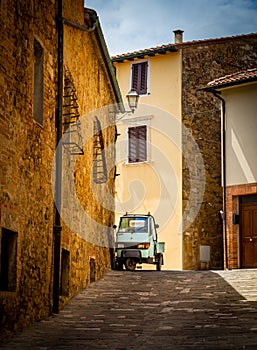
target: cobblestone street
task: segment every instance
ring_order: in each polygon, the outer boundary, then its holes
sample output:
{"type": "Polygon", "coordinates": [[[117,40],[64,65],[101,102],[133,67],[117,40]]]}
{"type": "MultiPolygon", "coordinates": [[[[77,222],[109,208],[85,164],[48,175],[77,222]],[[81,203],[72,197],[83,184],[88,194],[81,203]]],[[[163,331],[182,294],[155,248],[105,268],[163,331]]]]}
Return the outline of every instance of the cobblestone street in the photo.
{"type": "Polygon", "coordinates": [[[74,298],[58,315],[54,315],[45,320],[27,328],[7,342],[0,345],[1,349],[37,350],[68,349],[72,350],[93,349],[139,350],[162,349],[257,349],[257,270],[235,270],[233,271],[161,271],[138,271],[134,272],[118,271],[108,271],[102,279],[94,283],[74,298]]]}

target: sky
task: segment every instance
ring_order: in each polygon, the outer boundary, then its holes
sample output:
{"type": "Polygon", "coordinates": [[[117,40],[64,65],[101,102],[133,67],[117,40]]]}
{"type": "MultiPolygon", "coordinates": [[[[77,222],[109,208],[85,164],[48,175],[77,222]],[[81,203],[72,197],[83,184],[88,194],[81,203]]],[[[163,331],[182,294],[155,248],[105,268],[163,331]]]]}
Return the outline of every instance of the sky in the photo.
{"type": "Polygon", "coordinates": [[[183,41],[189,41],[230,36],[257,32],[257,0],[84,0],[85,7],[92,8],[97,12],[108,49],[111,56],[157,46],[174,42],[174,35],[173,30],[179,29],[184,30],[183,41]]]}

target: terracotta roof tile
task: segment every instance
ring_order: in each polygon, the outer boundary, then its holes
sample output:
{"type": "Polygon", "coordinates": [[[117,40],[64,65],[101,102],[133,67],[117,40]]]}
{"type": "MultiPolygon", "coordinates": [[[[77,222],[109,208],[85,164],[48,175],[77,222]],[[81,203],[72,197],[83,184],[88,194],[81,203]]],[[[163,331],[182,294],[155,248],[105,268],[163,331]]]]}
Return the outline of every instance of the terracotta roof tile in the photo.
{"type": "Polygon", "coordinates": [[[233,85],[241,84],[247,82],[253,81],[257,81],[257,68],[252,68],[254,69],[248,69],[248,70],[235,73],[221,77],[212,81],[207,84],[207,88],[215,88],[228,86],[233,85]]]}
{"type": "Polygon", "coordinates": [[[216,42],[222,42],[227,40],[236,39],[240,39],[246,37],[256,37],[257,39],[257,33],[252,33],[248,34],[244,34],[235,36],[216,38],[217,39],[207,39],[184,42],[176,44],[171,43],[149,48],[144,49],[132,52],[125,53],[113,56],[111,58],[113,62],[118,62],[120,61],[132,59],[138,57],[138,58],[143,57],[149,55],[149,56],[157,54],[162,54],[166,52],[174,52],[181,48],[188,46],[190,46],[202,44],[206,44],[216,42]]]}
{"type": "Polygon", "coordinates": [[[127,59],[131,59],[135,57],[153,56],[158,53],[162,54],[168,52],[174,52],[178,50],[175,48],[175,44],[168,44],[166,45],[162,45],[151,48],[149,48],[132,52],[125,53],[121,54],[111,57],[112,61],[121,61],[127,59]]]}

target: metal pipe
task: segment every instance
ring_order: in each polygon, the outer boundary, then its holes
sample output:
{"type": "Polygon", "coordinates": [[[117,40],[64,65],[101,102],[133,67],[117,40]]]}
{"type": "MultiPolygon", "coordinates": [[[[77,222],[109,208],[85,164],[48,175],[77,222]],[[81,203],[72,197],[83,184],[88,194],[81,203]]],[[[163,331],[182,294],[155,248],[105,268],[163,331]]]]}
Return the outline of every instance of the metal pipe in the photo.
{"type": "Polygon", "coordinates": [[[63,96],[63,32],[62,9],[62,0],[58,0],[58,16],[57,20],[58,38],[58,63],[57,82],[58,86],[57,89],[58,93],[57,98],[56,123],[56,142],[57,146],[56,153],[56,168],[55,191],[55,221],[53,230],[54,242],[54,265],[53,288],[53,313],[59,313],[59,306],[60,284],[60,264],[61,242],[61,230],[62,230],[60,214],[61,204],[62,176],[62,147],[57,145],[61,142],[62,134],[62,118],[63,96]]]}
{"type": "Polygon", "coordinates": [[[222,107],[222,160],[223,182],[223,227],[225,255],[225,264],[224,269],[229,269],[228,249],[227,238],[227,234],[226,230],[227,226],[227,220],[226,199],[226,137],[225,116],[225,111],[226,113],[225,104],[225,100],[219,95],[222,94],[214,89],[211,89],[210,92],[221,101],[222,107]]]}
{"type": "Polygon", "coordinates": [[[92,26],[91,26],[88,28],[84,26],[70,20],[65,18],[63,18],[63,23],[70,26],[85,32],[89,32],[94,30],[95,29],[97,24],[98,18],[96,17],[95,21],[92,26]]]}
{"type": "Polygon", "coordinates": [[[224,246],[225,264],[224,269],[229,269],[229,258],[228,260],[229,253],[228,246],[226,229],[227,225],[227,220],[226,199],[226,137],[225,116],[226,112],[225,101],[221,96],[221,92],[218,91],[213,88],[207,87],[207,88],[196,89],[196,95],[199,91],[203,91],[210,92],[221,101],[222,105],[222,166],[223,188],[223,214],[222,212],[223,228],[224,246]]]}

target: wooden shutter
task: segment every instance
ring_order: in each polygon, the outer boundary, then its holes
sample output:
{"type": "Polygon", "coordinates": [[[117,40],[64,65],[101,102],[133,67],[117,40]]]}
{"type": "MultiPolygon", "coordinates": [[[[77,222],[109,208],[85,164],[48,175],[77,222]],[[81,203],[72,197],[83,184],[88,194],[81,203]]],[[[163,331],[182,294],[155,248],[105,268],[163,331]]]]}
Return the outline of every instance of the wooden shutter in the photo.
{"type": "Polygon", "coordinates": [[[145,124],[144,126],[140,126],[131,128],[130,127],[128,131],[129,135],[129,162],[132,163],[138,162],[142,162],[147,160],[147,147],[146,142],[147,136],[146,134],[147,130],[145,124]]]}
{"type": "Polygon", "coordinates": [[[139,69],[138,68],[138,64],[133,64],[132,67],[132,88],[136,90],[138,92],[136,93],[140,93],[138,91],[139,84],[138,83],[138,73],[139,69]]]}
{"type": "Polygon", "coordinates": [[[143,63],[133,64],[132,67],[132,85],[131,87],[136,90],[138,94],[146,94],[147,92],[147,67],[148,63],[146,62],[141,62],[143,63]]]}
{"type": "Polygon", "coordinates": [[[141,68],[140,85],[140,94],[146,94],[147,92],[147,62],[143,62],[142,64],[141,62],[141,68]]]}
{"type": "Polygon", "coordinates": [[[137,157],[139,162],[146,161],[146,126],[139,126],[141,127],[137,127],[137,129],[138,135],[137,133],[138,141],[138,152],[137,157]]]}
{"type": "Polygon", "coordinates": [[[128,132],[129,134],[129,162],[136,162],[137,156],[137,133],[136,128],[129,128],[128,132]]]}

